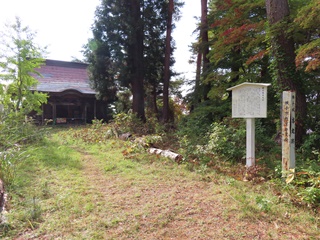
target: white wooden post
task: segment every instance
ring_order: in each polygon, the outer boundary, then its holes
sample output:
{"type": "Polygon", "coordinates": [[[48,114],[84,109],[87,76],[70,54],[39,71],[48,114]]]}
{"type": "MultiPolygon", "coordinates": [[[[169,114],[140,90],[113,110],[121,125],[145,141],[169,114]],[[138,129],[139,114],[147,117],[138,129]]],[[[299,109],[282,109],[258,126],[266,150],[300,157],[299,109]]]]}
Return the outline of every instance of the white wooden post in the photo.
{"type": "Polygon", "coordinates": [[[246,121],[246,167],[250,167],[255,165],[255,119],[253,118],[247,118],[246,121]]]}

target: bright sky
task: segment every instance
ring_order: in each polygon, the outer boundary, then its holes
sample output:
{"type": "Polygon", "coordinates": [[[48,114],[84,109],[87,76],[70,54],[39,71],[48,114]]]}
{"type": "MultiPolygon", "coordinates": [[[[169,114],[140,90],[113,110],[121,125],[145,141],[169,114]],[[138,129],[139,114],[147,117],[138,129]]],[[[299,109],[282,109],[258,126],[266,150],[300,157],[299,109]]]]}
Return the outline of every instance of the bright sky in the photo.
{"type": "MultiPolygon", "coordinates": [[[[73,56],[80,59],[83,58],[81,53],[82,47],[92,35],[90,29],[93,22],[94,14],[96,7],[100,4],[100,0],[8,0],[0,0],[0,30],[7,21],[14,22],[16,16],[20,17],[24,26],[29,26],[32,30],[37,32],[37,42],[42,46],[48,46],[49,55],[46,58],[56,60],[71,61],[73,56]]],[[[200,16],[200,0],[186,0],[185,6],[182,10],[183,14],[181,20],[175,25],[177,26],[173,33],[173,38],[175,39],[177,48],[175,54],[176,62],[174,69],[178,72],[182,72],[187,78],[194,77],[195,67],[188,64],[191,54],[189,51],[189,47],[196,37],[191,35],[196,27],[196,21],[193,16],[200,16]]]]}

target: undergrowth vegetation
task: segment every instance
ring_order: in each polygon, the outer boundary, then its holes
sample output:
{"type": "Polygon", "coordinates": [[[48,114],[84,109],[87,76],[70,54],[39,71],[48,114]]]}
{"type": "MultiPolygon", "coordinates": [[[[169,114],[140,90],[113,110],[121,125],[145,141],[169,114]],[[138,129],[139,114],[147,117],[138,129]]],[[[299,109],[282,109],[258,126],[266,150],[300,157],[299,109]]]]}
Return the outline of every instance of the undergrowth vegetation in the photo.
{"type": "Polygon", "coordinates": [[[24,146],[40,141],[46,134],[46,128],[36,127],[32,119],[18,112],[12,112],[8,113],[4,111],[0,113],[0,179],[2,179],[7,189],[14,183],[15,177],[15,172],[16,166],[26,158],[29,156],[24,150],[24,146]]]}
{"type": "Polygon", "coordinates": [[[169,149],[183,155],[183,162],[190,171],[206,172],[211,171],[216,171],[231,176],[238,180],[244,180],[259,183],[269,181],[273,182],[280,188],[288,192],[292,201],[300,205],[307,205],[312,208],[317,209],[320,205],[320,192],[319,188],[320,180],[320,174],[319,155],[316,150],[311,151],[310,154],[306,154],[310,147],[308,142],[297,151],[297,165],[295,177],[289,187],[282,178],[281,167],[281,147],[273,140],[269,137],[267,131],[262,123],[258,118],[256,122],[256,167],[249,169],[245,169],[245,156],[246,142],[245,121],[237,119],[225,118],[219,123],[215,122],[210,124],[204,125],[200,130],[201,120],[194,118],[183,120],[185,124],[178,127],[178,131],[165,131],[159,127],[159,123],[153,120],[145,124],[139,121],[134,115],[121,113],[115,116],[114,121],[108,124],[98,120],[94,121],[89,127],[76,129],[70,129],[65,131],[64,136],[79,141],[92,144],[97,143],[104,143],[107,139],[120,138],[124,133],[127,146],[127,150],[123,152],[128,155],[139,152],[144,152],[146,147],[152,146],[165,149],[169,149]],[[190,134],[190,123],[186,121],[198,121],[195,133],[190,134]]]}
{"type": "Polygon", "coordinates": [[[272,181],[279,187],[284,190],[290,189],[288,193],[293,201],[300,205],[306,205],[317,210],[320,206],[320,166],[319,143],[320,137],[314,133],[309,134],[301,147],[297,150],[296,155],[297,162],[295,172],[295,178],[290,182],[289,187],[282,178],[281,153],[281,147],[276,136],[272,136],[266,126],[261,119],[256,119],[256,167],[252,169],[244,169],[246,153],[246,132],[245,121],[241,119],[224,118],[220,121],[209,123],[208,119],[202,117],[198,117],[194,112],[190,116],[186,116],[179,126],[178,133],[181,149],[187,161],[191,159],[199,165],[204,165],[223,173],[233,176],[238,179],[258,181],[272,181]],[[192,126],[195,126],[194,132],[192,126]]]}
{"type": "MultiPolygon", "coordinates": [[[[0,137],[2,138],[0,155],[1,165],[0,177],[11,192],[19,195],[19,188],[28,183],[21,181],[23,176],[16,177],[16,169],[19,164],[32,161],[36,164],[39,159],[46,159],[45,166],[55,167],[81,168],[77,159],[78,153],[72,152],[74,160],[68,158],[67,153],[72,150],[66,146],[76,146],[77,151],[86,151],[90,149],[104,158],[104,149],[109,141],[117,149],[116,139],[123,139],[121,157],[127,162],[123,162],[128,169],[135,168],[131,161],[143,163],[143,155],[148,147],[156,147],[164,149],[169,149],[183,155],[183,160],[180,164],[188,171],[202,176],[203,181],[213,182],[212,177],[206,177],[211,173],[225,175],[226,181],[232,185],[239,181],[248,181],[252,184],[263,187],[265,183],[274,195],[274,199],[265,198],[262,194],[251,199],[260,210],[266,213],[271,213],[276,197],[280,201],[288,201],[300,207],[307,207],[315,211],[319,211],[320,203],[320,159],[318,150],[315,148],[313,136],[310,136],[311,140],[301,147],[297,153],[297,164],[294,180],[287,184],[281,177],[281,150],[279,145],[268,137],[268,134],[260,121],[256,122],[256,137],[257,167],[249,169],[245,169],[245,123],[241,120],[225,118],[221,122],[208,124],[199,130],[200,124],[196,130],[197,134],[188,134],[190,123],[186,122],[195,120],[185,119],[185,124],[178,127],[177,132],[174,128],[167,132],[153,119],[146,124],[141,122],[130,114],[120,114],[114,117],[114,121],[108,124],[96,119],[92,124],[87,126],[53,127],[52,132],[59,131],[59,142],[65,143],[65,146],[45,143],[48,140],[43,141],[48,128],[35,126],[29,118],[21,118],[19,124],[17,118],[9,120],[9,115],[2,118],[2,129],[0,137]],[[10,125],[11,132],[4,130],[10,125]],[[124,134],[126,138],[121,138],[124,134]]],[[[23,214],[18,217],[17,221],[27,222],[32,228],[36,228],[42,220],[42,208],[39,203],[39,193],[28,197],[26,208],[23,214]]],[[[52,193],[48,186],[48,182],[41,182],[39,186],[41,193],[41,198],[49,197],[52,193]]],[[[120,173],[119,167],[113,162],[102,167],[105,172],[120,173]]],[[[237,201],[246,201],[239,196],[234,196],[237,201]]],[[[25,170],[34,176],[33,170],[25,170]]]]}
{"type": "Polygon", "coordinates": [[[274,194],[270,184],[262,184],[252,185],[229,176],[224,176],[203,165],[190,169],[188,162],[178,165],[174,161],[148,154],[141,148],[137,148],[133,140],[125,141],[112,137],[107,139],[102,134],[98,142],[86,142],[87,136],[95,133],[96,128],[103,132],[110,130],[112,123],[69,128],[54,127],[51,134],[45,140],[26,148],[29,156],[19,167],[17,179],[11,191],[11,211],[7,214],[8,224],[0,230],[1,238],[6,239],[106,239],[160,239],[166,237],[174,238],[194,239],[198,237],[223,239],[226,234],[230,238],[247,237],[248,239],[256,233],[256,224],[263,223],[262,235],[274,239],[285,239],[290,228],[299,224],[309,226],[307,230],[294,228],[289,236],[316,236],[319,219],[309,212],[297,209],[288,201],[274,194]],[[223,230],[222,228],[231,224],[232,228],[223,230]],[[84,137],[73,138],[77,135],[84,137]]]}

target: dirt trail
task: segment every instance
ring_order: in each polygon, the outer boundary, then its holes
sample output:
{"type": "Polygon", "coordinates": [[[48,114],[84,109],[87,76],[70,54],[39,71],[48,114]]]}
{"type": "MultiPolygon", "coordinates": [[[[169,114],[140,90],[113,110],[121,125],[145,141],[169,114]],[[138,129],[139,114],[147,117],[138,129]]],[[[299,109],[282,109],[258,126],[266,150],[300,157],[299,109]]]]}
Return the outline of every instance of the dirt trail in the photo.
{"type": "Polygon", "coordinates": [[[273,217],[266,217],[266,213],[262,212],[257,215],[249,214],[251,206],[245,206],[230,194],[231,188],[230,183],[217,179],[191,180],[181,176],[170,179],[158,177],[159,181],[139,180],[124,178],[119,175],[107,175],[92,155],[82,151],[83,172],[91,188],[101,193],[94,201],[108,205],[110,219],[117,219],[113,224],[109,224],[106,228],[105,239],[308,239],[308,236],[300,226],[292,229],[289,225],[290,220],[273,217]]]}

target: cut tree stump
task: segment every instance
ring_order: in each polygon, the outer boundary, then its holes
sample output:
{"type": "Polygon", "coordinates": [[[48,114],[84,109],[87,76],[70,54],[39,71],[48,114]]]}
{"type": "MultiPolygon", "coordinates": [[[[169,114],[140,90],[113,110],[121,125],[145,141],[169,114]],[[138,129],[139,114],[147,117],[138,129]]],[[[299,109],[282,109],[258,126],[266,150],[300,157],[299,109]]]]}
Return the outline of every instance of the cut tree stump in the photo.
{"type": "Polygon", "coordinates": [[[180,163],[181,162],[183,157],[182,156],[182,155],[175,153],[169,150],[164,150],[156,148],[150,148],[148,151],[149,153],[154,154],[160,155],[171,159],[178,163],[180,163]]]}

